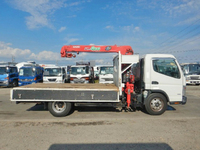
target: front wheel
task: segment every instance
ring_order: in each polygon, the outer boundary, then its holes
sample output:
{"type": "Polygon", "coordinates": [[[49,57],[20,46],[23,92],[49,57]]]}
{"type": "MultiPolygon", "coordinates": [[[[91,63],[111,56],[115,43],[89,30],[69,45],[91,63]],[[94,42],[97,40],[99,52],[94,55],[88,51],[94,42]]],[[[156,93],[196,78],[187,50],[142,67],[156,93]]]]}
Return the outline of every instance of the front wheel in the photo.
{"type": "Polygon", "coordinates": [[[48,109],[51,114],[56,117],[63,117],[69,114],[71,110],[72,106],[72,104],[68,102],[49,102],[48,105],[48,109]]]}
{"type": "Polygon", "coordinates": [[[14,80],[12,84],[12,87],[17,87],[18,85],[18,81],[16,80],[14,80]]]}
{"type": "Polygon", "coordinates": [[[166,97],[161,94],[157,93],[152,93],[154,94],[149,95],[147,99],[146,98],[145,107],[147,112],[151,115],[160,115],[164,113],[167,108],[167,102],[166,97]]]}

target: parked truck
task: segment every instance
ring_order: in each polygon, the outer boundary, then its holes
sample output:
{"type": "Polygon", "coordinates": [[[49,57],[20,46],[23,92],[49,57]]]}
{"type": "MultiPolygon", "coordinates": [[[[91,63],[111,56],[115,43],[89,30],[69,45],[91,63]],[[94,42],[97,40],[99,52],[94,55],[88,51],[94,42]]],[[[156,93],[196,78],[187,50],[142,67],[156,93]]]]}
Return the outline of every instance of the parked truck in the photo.
{"type": "Polygon", "coordinates": [[[186,84],[199,85],[200,83],[200,64],[198,63],[183,63],[185,64],[181,64],[182,69],[186,79],[186,84]]]}
{"type": "Polygon", "coordinates": [[[11,64],[5,63],[1,63],[0,66],[0,86],[9,87],[9,86],[14,87],[18,86],[18,70],[16,66],[11,64]]]}
{"type": "Polygon", "coordinates": [[[99,71],[99,83],[103,83],[104,84],[109,83],[113,83],[113,66],[111,65],[103,65],[98,67],[99,71]]]}
{"type": "Polygon", "coordinates": [[[20,86],[36,83],[43,82],[43,68],[40,66],[36,64],[26,64],[20,68],[19,69],[19,80],[18,78],[19,82],[18,81],[19,85],[20,86]]]}
{"type": "Polygon", "coordinates": [[[54,65],[51,65],[47,66],[42,66],[44,67],[43,82],[44,83],[67,83],[68,79],[68,78],[65,68],[63,67],[58,66],[54,65]]]}
{"type": "Polygon", "coordinates": [[[94,83],[94,73],[93,64],[91,67],[90,62],[76,62],[76,65],[72,65],[70,69],[70,83],[94,83]]]}
{"type": "Polygon", "coordinates": [[[186,89],[185,79],[178,62],[173,55],[163,54],[148,54],[139,60],[139,55],[133,55],[133,49],[129,46],[103,46],[71,45],[62,47],[61,52],[61,57],[75,57],[75,54],[69,53],[70,52],[89,52],[106,52],[111,51],[119,54],[113,59],[114,80],[114,84],[52,84],[54,85],[39,84],[29,85],[22,87],[15,88],[11,90],[11,101],[18,103],[24,103],[28,102],[37,103],[44,103],[44,106],[47,106],[49,111],[53,116],[60,117],[68,115],[73,108],[74,105],[80,103],[85,103],[89,104],[93,103],[97,104],[111,104],[114,106],[121,106],[124,111],[131,111],[135,110],[139,107],[146,110],[150,115],[160,115],[164,113],[167,108],[168,104],[185,104],[187,100],[185,93],[186,89]],[[168,73],[168,68],[173,68],[173,72],[168,73]]]}
{"type": "Polygon", "coordinates": [[[78,66],[73,65],[72,67],[71,65],[70,76],[70,83],[94,83],[94,75],[91,67],[89,66],[82,65],[78,66]]]}

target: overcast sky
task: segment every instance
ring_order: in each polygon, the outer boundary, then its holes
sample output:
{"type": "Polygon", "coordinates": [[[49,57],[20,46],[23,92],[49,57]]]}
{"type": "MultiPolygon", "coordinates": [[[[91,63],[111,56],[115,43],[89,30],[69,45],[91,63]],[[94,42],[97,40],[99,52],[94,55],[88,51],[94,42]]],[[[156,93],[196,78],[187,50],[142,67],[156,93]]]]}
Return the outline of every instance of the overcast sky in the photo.
{"type": "Polygon", "coordinates": [[[135,53],[139,53],[141,56],[148,53],[169,53],[175,55],[179,62],[195,62],[200,61],[200,0],[0,0],[0,61],[11,61],[13,56],[16,62],[29,61],[35,61],[38,63],[48,64],[71,65],[78,61],[85,61],[96,60],[96,64],[110,64],[115,54],[98,54],[81,53],[75,58],[60,58],[60,50],[63,45],[87,45],[91,44],[100,45],[130,45],[133,49],[135,53]]]}

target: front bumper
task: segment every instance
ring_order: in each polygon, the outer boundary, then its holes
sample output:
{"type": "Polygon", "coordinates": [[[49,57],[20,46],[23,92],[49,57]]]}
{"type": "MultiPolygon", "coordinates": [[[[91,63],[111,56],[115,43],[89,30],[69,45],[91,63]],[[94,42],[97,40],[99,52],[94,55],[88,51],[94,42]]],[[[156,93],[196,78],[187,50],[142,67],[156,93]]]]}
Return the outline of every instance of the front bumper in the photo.
{"type": "Polygon", "coordinates": [[[187,98],[188,97],[184,96],[182,97],[182,101],[180,101],[170,102],[170,105],[179,104],[185,105],[187,102],[187,98]]]}
{"type": "Polygon", "coordinates": [[[9,86],[9,82],[5,80],[4,81],[0,81],[0,86],[9,86]]]}
{"type": "Polygon", "coordinates": [[[6,87],[10,85],[6,83],[5,83],[0,83],[0,86],[5,86],[6,87]]]}
{"type": "Polygon", "coordinates": [[[76,80],[71,80],[70,83],[89,83],[89,81],[87,80],[75,79],[76,80]]]}
{"type": "Polygon", "coordinates": [[[30,84],[37,83],[35,82],[21,82],[19,81],[18,85],[21,86],[27,85],[30,84]]]}
{"type": "Polygon", "coordinates": [[[186,84],[200,84],[200,80],[186,80],[186,84]]]}

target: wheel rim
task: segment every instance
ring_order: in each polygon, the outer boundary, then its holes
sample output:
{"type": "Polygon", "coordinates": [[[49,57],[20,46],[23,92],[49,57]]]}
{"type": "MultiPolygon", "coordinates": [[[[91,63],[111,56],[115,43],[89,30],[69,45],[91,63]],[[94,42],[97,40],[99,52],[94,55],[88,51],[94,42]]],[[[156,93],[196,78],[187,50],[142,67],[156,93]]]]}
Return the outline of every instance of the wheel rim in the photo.
{"type": "Polygon", "coordinates": [[[53,110],[57,113],[63,113],[61,112],[65,111],[66,107],[66,103],[62,102],[53,102],[52,107],[53,110]]]}
{"type": "Polygon", "coordinates": [[[155,98],[153,99],[152,99],[150,103],[150,107],[153,111],[158,112],[162,110],[164,106],[164,103],[162,99],[160,98],[155,98]]]}

